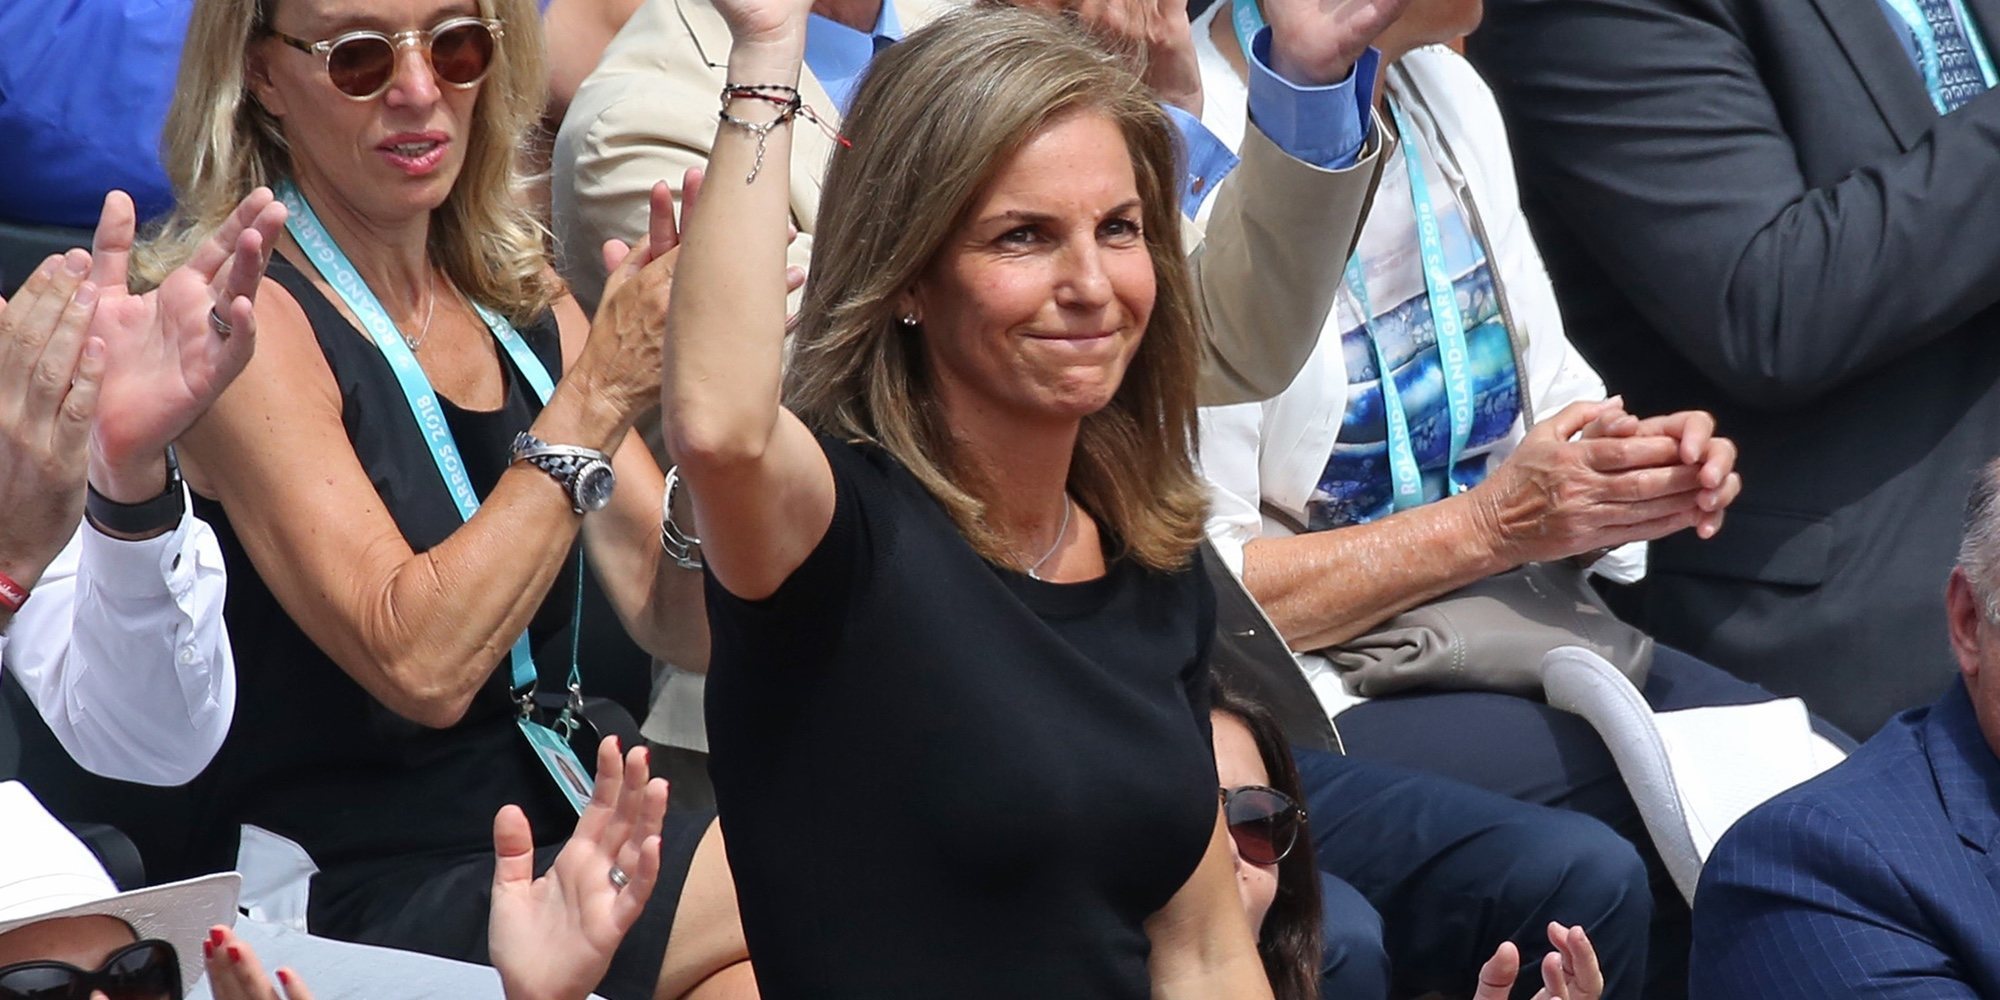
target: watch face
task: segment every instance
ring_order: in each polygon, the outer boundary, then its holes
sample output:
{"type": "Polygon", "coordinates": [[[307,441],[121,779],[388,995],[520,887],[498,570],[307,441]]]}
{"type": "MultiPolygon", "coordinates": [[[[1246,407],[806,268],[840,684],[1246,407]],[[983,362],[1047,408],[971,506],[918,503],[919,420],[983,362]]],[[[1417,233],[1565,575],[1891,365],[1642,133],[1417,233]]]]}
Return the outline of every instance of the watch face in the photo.
{"type": "Polygon", "coordinates": [[[591,461],[578,471],[575,483],[577,503],[587,512],[601,511],[609,502],[616,482],[611,466],[601,461],[591,461]]]}

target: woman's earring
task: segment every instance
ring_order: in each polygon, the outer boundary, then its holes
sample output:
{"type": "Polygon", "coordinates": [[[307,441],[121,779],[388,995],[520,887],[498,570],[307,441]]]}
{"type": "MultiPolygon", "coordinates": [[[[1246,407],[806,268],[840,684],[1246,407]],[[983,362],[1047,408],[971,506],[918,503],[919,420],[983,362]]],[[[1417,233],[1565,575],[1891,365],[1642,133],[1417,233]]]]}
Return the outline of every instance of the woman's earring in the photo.
{"type": "Polygon", "coordinates": [[[916,316],[912,315],[905,315],[898,320],[905,329],[913,330],[917,327],[919,322],[916,316]]]}

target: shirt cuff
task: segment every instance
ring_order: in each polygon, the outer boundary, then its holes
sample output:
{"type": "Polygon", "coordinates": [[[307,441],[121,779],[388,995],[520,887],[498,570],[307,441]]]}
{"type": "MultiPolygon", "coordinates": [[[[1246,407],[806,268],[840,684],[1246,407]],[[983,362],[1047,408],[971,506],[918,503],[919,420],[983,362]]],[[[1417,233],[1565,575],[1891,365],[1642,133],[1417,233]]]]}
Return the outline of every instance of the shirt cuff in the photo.
{"type": "Polygon", "coordinates": [[[1238,156],[1196,117],[1183,109],[1171,104],[1161,104],[1162,108],[1173,122],[1182,139],[1187,159],[1181,202],[1182,212],[1190,219],[1196,218],[1206,199],[1238,164],[1238,156]]]}
{"type": "Polygon", "coordinates": [[[1354,165],[1365,145],[1372,120],[1373,89],[1381,53],[1372,47],[1365,51],[1346,80],[1325,86],[1303,87],[1286,80],[1270,67],[1271,28],[1260,29],[1251,46],[1248,105],[1251,119],[1280,149],[1297,159],[1324,169],[1343,169],[1354,165]]]}
{"type": "Polygon", "coordinates": [[[194,515],[189,503],[174,529],[154,538],[136,541],[114,538],[99,531],[85,519],[79,577],[88,578],[91,588],[112,597],[124,599],[146,599],[167,596],[180,597],[194,576],[193,555],[185,552],[194,515]]]}

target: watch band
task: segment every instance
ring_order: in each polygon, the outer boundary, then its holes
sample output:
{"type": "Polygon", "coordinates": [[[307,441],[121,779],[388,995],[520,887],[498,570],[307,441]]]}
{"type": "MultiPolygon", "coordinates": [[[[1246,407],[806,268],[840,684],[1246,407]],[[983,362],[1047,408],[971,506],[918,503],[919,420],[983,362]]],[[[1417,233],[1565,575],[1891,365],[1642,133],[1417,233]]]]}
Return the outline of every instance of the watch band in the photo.
{"type": "Polygon", "coordinates": [[[167,484],[164,490],[153,498],[133,504],[121,503],[104,496],[92,485],[86,484],[86,516],[97,529],[121,535],[150,536],[161,534],[174,528],[185,514],[187,501],[177,460],[173,450],[169,448],[166,455],[167,484]]]}
{"type": "Polygon", "coordinates": [[[525,462],[546,473],[562,487],[569,498],[573,512],[584,515],[594,508],[588,505],[583,497],[581,480],[585,471],[594,465],[609,469],[609,456],[593,449],[579,446],[549,444],[524,431],[517,434],[511,450],[511,461],[525,462]]]}

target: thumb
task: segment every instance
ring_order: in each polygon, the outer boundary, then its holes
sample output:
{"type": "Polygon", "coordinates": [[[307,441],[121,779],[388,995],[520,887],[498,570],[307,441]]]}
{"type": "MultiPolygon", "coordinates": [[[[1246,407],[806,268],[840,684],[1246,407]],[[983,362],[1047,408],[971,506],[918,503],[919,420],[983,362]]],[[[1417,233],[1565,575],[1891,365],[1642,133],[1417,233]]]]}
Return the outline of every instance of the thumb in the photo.
{"type": "Polygon", "coordinates": [[[1507,1000],[1519,972],[1520,961],[1518,951],[1512,942],[1502,942],[1493,955],[1482,967],[1479,973],[1479,984],[1472,1000],[1507,1000]]]}
{"type": "Polygon", "coordinates": [[[493,835],[496,859],[493,881],[493,887],[496,893],[508,885],[524,886],[533,881],[534,847],[530,823],[520,807],[509,803],[499,810],[495,818],[493,835]]]}

